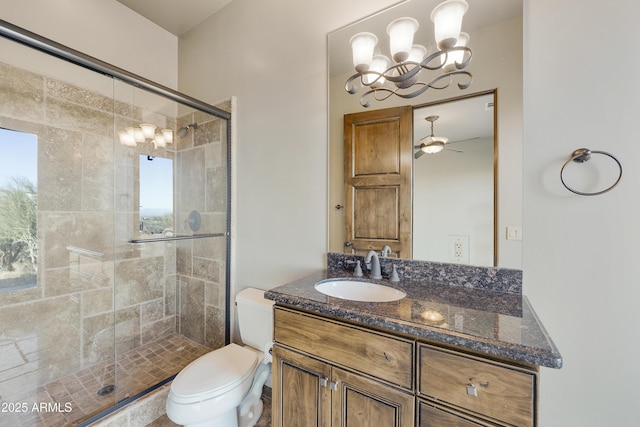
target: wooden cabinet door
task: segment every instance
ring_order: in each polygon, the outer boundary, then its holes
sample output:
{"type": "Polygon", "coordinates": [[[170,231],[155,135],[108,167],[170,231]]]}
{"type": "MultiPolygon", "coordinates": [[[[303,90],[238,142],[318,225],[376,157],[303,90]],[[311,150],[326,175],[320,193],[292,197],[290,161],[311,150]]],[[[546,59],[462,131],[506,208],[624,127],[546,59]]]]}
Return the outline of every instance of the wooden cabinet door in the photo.
{"type": "Polygon", "coordinates": [[[377,382],[341,369],[333,367],[330,388],[334,389],[332,393],[332,427],[370,427],[374,426],[395,427],[408,427],[414,425],[414,410],[415,400],[414,395],[377,382]]]}
{"type": "Polygon", "coordinates": [[[331,375],[331,369],[330,365],[285,349],[275,344],[273,350],[273,396],[272,425],[279,427],[303,426],[308,427],[331,427],[331,399],[330,390],[327,384],[331,375]]]}
{"type": "Polygon", "coordinates": [[[379,252],[386,244],[391,248],[394,256],[411,259],[411,222],[412,202],[411,198],[412,172],[412,108],[407,106],[345,115],[344,120],[345,239],[353,244],[349,248],[362,255],[372,249],[379,252]]]}

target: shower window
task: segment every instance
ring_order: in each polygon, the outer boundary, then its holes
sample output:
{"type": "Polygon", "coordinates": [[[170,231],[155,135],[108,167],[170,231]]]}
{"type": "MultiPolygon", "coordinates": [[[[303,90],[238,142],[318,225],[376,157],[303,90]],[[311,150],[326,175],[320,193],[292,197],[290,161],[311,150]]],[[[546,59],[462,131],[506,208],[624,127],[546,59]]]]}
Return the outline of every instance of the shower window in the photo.
{"type": "Polygon", "coordinates": [[[8,292],[37,286],[37,256],[38,252],[37,225],[37,135],[0,128],[0,292],[8,292]]]}
{"type": "Polygon", "coordinates": [[[167,236],[173,235],[173,161],[169,159],[147,155],[139,155],[139,183],[140,201],[139,205],[140,219],[139,228],[142,235],[154,235],[161,234],[167,236]]]}

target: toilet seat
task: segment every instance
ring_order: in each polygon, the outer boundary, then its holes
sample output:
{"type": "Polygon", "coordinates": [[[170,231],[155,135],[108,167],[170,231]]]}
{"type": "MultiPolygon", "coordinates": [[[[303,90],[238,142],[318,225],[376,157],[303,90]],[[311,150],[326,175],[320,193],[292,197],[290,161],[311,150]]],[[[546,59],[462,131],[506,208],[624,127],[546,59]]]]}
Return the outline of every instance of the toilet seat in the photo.
{"type": "Polygon", "coordinates": [[[170,388],[170,398],[177,403],[191,403],[206,400],[224,394],[236,387],[253,374],[258,363],[258,358],[256,352],[233,343],[219,349],[215,350],[202,356],[191,363],[178,374],[173,381],[170,388]]]}

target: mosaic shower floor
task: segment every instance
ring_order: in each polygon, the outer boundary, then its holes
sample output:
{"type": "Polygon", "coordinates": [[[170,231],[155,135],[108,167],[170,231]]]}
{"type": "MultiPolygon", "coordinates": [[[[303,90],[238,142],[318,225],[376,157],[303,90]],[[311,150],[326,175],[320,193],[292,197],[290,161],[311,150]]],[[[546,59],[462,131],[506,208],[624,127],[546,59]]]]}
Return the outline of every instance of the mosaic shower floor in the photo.
{"type": "Polygon", "coordinates": [[[112,361],[95,365],[47,384],[26,396],[11,396],[10,402],[0,398],[0,426],[25,427],[49,427],[70,426],[106,409],[126,398],[137,394],[157,383],[178,372],[193,360],[212,350],[177,334],[173,334],[119,356],[115,365],[112,361]],[[116,385],[113,390],[109,391],[112,385],[116,385]]]}

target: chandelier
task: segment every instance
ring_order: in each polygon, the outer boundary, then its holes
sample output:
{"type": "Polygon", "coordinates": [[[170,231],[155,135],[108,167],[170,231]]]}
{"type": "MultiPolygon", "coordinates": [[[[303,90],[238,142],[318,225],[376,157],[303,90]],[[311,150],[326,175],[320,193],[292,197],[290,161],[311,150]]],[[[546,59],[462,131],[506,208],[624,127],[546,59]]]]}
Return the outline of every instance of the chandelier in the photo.
{"type": "Polygon", "coordinates": [[[173,143],[173,131],[170,129],[163,129],[156,133],[157,126],[147,123],[143,123],[136,127],[128,127],[123,131],[119,131],[119,140],[122,145],[129,146],[135,146],[139,143],[150,142],[156,148],[165,148],[167,143],[173,143]]]}
{"type": "Polygon", "coordinates": [[[354,35],[350,40],[356,74],[347,79],[344,89],[351,94],[357,93],[361,87],[366,90],[360,98],[360,104],[364,107],[370,107],[369,97],[382,101],[394,95],[407,99],[418,96],[430,88],[435,89],[446,89],[457,78],[460,90],[468,88],[472,81],[472,74],[463,69],[471,62],[472,51],[467,47],[469,35],[461,31],[462,19],[468,8],[468,3],[464,0],[447,0],[435,7],[431,13],[431,20],[434,24],[436,47],[430,54],[425,46],[413,44],[414,35],[419,26],[418,20],[410,17],[405,17],[394,20],[387,26],[391,58],[374,52],[379,39],[374,33],[362,32],[354,35]],[[428,79],[427,74],[433,71],[437,72],[428,79]]]}

